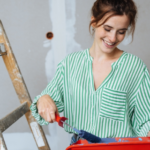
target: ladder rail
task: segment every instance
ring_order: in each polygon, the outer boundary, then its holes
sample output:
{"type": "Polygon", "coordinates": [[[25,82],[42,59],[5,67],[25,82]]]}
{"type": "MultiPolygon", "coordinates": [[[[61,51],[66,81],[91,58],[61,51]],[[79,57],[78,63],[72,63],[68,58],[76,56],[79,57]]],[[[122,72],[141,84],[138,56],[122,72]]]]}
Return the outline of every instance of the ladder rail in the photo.
{"type": "Polygon", "coordinates": [[[7,150],[7,149],[3,136],[1,130],[0,132],[0,150],[7,150]]]}
{"type": "MultiPolygon", "coordinates": [[[[16,60],[11,47],[2,23],[0,20],[0,44],[4,45],[5,50],[1,51],[0,54],[2,57],[8,72],[14,87],[19,99],[21,104],[25,102],[27,102],[29,108],[31,104],[32,103],[31,98],[28,91],[26,86],[22,75],[16,60]]],[[[37,146],[39,150],[50,150],[48,143],[42,128],[37,122],[33,116],[32,117],[31,111],[28,111],[25,115],[30,128],[35,140],[37,146]],[[37,130],[39,134],[37,136],[37,130]]]]}

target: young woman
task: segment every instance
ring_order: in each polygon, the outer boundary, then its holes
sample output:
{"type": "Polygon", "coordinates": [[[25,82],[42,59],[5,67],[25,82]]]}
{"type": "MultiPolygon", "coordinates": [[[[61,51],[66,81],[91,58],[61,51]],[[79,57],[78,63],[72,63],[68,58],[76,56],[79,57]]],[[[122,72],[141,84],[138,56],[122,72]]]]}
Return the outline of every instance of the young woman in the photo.
{"type": "MultiPolygon", "coordinates": [[[[39,124],[44,125],[55,121],[55,113],[64,112],[64,116],[68,118],[67,123],[79,129],[82,129],[100,137],[116,137],[149,136],[150,126],[150,76],[147,68],[141,59],[116,47],[122,42],[127,32],[133,35],[135,27],[137,8],[132,0],[96,0],[92,8],[92,14],[90,26],[93,28],[94,40],[93,45],[88,49],[68,55],[67,57],[58,64],[57,70],[55,76],[42,93],[38,96],[35,99],[31,106],[31,110],[34,117],[38,120],[39,124]]],[[[70,133],[74,133],[75,132],[65,125],[65,130],[70,133]]],[[[76,142],[78,138],[76,134],[73,135],[72,142],[76,142]]]]}

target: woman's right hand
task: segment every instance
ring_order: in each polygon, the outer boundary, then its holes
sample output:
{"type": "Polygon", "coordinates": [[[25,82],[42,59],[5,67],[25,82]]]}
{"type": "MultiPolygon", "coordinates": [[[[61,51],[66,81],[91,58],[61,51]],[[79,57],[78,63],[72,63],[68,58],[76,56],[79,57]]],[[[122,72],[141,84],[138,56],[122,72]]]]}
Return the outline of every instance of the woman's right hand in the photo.
{"type": "Polygon", "coordinates": [[[44,95],[40,98],[39,99],[37,103],[38,112],[40,116],[44,119],[45,119],[45,121],[52,123],[55,121],[55,113],[59,115],[58,109],[57,108],[54,102],[50,96],[48,95],[44,95]]]}

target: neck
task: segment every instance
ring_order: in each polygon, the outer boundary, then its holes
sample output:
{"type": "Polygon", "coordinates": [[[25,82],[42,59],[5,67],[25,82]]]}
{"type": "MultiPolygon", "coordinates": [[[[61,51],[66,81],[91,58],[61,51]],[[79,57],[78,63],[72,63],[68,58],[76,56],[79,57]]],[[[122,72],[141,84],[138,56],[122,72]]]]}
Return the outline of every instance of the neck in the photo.
{"type": "Polygon", "coordinates": [[[91,57],[94,57],[92,58],[99,61],[100,60],[107,60],[114,59],[119,51],[120,51],[117,47],[111,52],[110,53],[104,52],[102,51],[98,45],[94,44],[93,43],[92,47],[91,47],[89,52],[91,57]]]}

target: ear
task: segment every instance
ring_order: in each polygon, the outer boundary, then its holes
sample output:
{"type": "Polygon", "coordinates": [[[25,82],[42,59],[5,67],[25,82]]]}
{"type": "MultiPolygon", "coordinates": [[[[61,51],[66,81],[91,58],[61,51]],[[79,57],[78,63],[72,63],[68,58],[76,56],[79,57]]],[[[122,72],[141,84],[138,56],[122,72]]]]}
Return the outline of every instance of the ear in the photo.
{"type": "Polygon", "coordinates": [[[93,21],[95,19],[94,16],[91,16],[91,21],[93,21]]]}
{"type": "MultiPolygon", "coordinates": [[[[92,27],[95,28],[96,27],[96,23],[91,24],[92,27]]],[[[91,19],[91,21],[95,20],[94,16],[92,16],[91,19]]]]}

